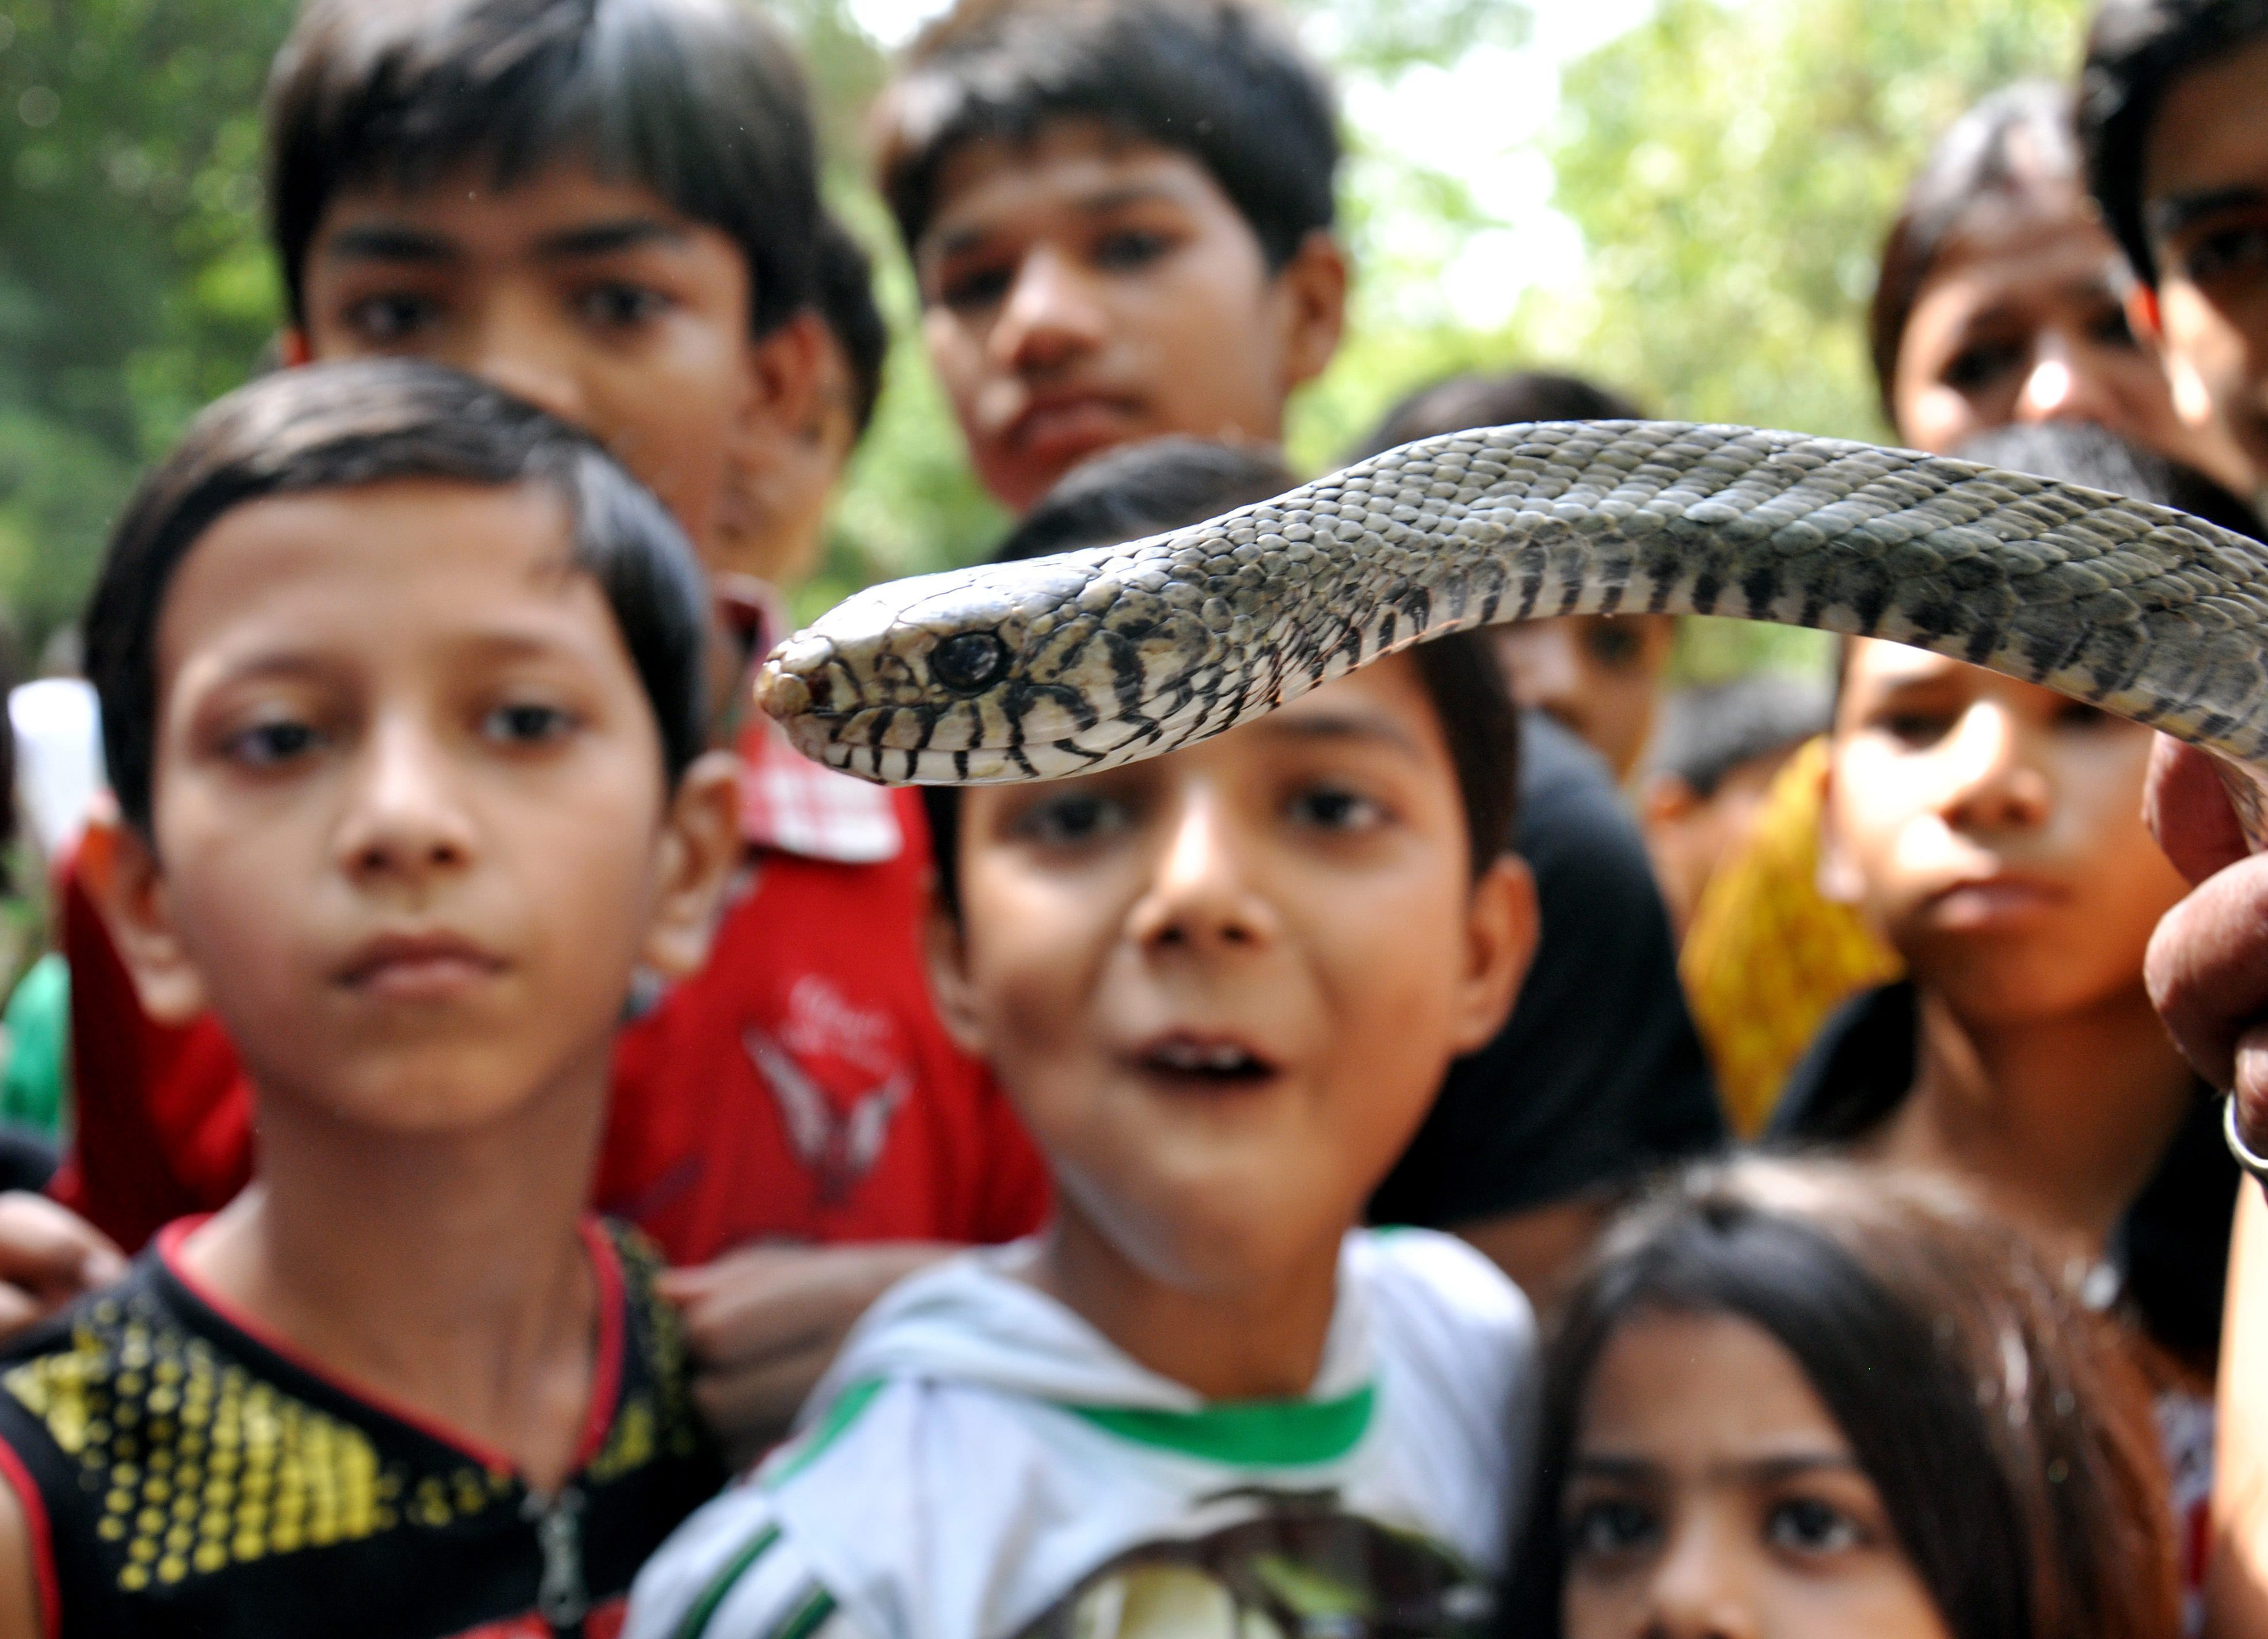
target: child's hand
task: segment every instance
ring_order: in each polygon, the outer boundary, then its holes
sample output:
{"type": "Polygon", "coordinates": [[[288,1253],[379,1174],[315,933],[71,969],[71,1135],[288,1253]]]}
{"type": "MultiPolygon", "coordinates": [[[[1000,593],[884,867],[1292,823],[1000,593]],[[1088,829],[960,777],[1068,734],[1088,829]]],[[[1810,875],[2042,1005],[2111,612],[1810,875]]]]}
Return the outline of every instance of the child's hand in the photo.
{"type": "Polygon", "coordinates": [[[2150,944],[2145,969],[2152,998],[2185,1057],[2216,1087],[2237,1091],[2240,1130],[2257,1152],[2268,1151],[2268,855],[2250,856],[2225,789],[2205,754],[2161,737],[2154,755],[2146,805],[2151,827],[2174,865],[2199,886],[2162,919],[2150,944]]]}
{"type": "Polygon", "coordinates": [[[730,1253],[705,1266],[667,1271],[658,1288],[683,1314],[696,1368],[693,1393],[696,1407],[734,1466],[741,1466],[786,1436],[798,1408],[832,1359],[851,1325],[887,1287],[954,1249],[940,1244],[901,1242],[823,1246],[755,1246],[730,1253]]]}
{"type": "Polygon", "coordinates": [[[60,1204],[38,1194],[14,1190],[0,1194],[0,1341],[4,1341],[81,1296],[123,1278],[128,1263],[116,1246],[90,1224],[60,1204]]]}

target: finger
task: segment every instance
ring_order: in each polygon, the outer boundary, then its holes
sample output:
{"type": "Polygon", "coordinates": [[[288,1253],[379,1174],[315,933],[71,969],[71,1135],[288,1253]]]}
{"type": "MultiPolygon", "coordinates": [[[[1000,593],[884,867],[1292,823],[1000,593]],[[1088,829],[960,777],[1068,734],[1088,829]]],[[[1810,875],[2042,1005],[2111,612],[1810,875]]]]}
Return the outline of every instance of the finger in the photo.
{"type": "Polygon", "coordinates": [[[2240,861],[2204,883],[2161,920],[2146,953],[2145,976],[2152,999],[2184,1055],[2216,1088],[2229,1089],[2235,1082],[2235,1049],[2241,1033],[2268,1013],[2268,855],[2240,861]]]}
{"type": "Polygon", "coordinates": [[[33,1295],[12,1285],[0,1283],[0,1344],[12,1341],[18,1334],[45,1317],[50,1308],[33,1295]]]}
{"type": "Polygon", "coordinates": [[[2250,849],[2216,763],[2209,754],[2160,734],[2154,746],[2145,798],[2145,816],[2161,849],[2178,870],[2195,885],[2247,856],[2250,849]]]}
{"type": "Polygon", "coordinates": [[[0,1281],[72,1293],[114,1282],[124,1275],[128,1264],[114,1243],[78,1216],[44,1196],[17,1191],[0,1194],[0,1281]]]}
{"type": "Polygon", "coordinates": [[[759,1366],[696,1372],[691,1393],[696,1411],[737,1466],[787,1437],[796,1415],[835,1356],[831,1347],[817,1347],[799,1351],[759,1366]]]}
{"type": "Polygon", "coordinates": [[[2236,1098],[2238,1134],[2254,1155],[2268,1155],[2268,1025],[2258,1025],[2242,1033],[2234,1050],[2234,1091],[2236,1098]]]}

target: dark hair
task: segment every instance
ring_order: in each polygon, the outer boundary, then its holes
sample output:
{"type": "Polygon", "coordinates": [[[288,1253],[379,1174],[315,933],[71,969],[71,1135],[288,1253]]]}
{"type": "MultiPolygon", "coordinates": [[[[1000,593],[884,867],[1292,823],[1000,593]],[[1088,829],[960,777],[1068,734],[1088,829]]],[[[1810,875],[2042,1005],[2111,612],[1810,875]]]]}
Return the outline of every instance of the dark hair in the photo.
{"type": "MultiPolygon", "coordinates": [[[[1177,437],[1126,446],[1093,458],[1066,474],[1000,544],[993,560],[1009,562],[1128,540],[1189,526],[1281,494],[1297,482],[1278,456],[1259,450],[1177,437]]],[[[1476,878],[1510,846],[1518,788],[1519,721],[1504,673],[1486,635],[1469,630],[1432,639],[1409,650],[1439,721],[1458,781],[1476,878]]],[[[959,787],[922,787],[934,846],[939,901],[951,916],[959,919],[959,787]]]]}
{"type": "Polygon", "coordinates": [[[963,0],[918,38],[879,107],[880,186],[910,250],[935,212],[938,175],[952,152],[986,136],[1027,143],[1049,123],[1080,117],[1190,155],[1210,173],[1255,232],[1270,270],[1281,269],[1312,232],[1332,226],[1340,150],[1332,92],[1322,73],[1298,46],[1283,18],[1259,0],[963,0]]]}
{"type": "Polygon", "coordinates": [[[1589,1381],[1602,1353],[1627,1322],[1648,1314],[1734,1317],[1763,1330],[1793,1356],[1881,1496],[1900,1547],[1955,1639],[2152,1639],[2177,1631],[2174,1532],[2146,1393],[2102,1319],[2088,1313],[2020,1237],[1940,1184],[1830,1164],[1750,1160],[1692,1171],[1625,1216],[1606,1236],[1587,1273],[1569,1297],[1548,1358],[1537,1491],[1499,1631],[1510,1639],[1560,1633],[1566,1550],[1560,1513],[1589,1381]]]}
{"type": "Polygon", "coordinates": [[[464,165],[484,162],[491,186],[505,189],[567,156],[650,188],[684,216],[722,230],[738,243],[750,272],[752,330],[763,334],[811,302],[820,217],[816,143],[800,69],[777,32],[740,0],[311,0],[275,62],[267,98],[269,216],[293,317],[304,324],[304,262],[325,210],[341,191],[366,185],[425,189],[464,165]]]}
{"type": "Polygon", "coordinates": [[[2090,27],[2080,87],[2078,121],[2088,184],[2112,233],[2143,283],[2154,286],[2159,277],[2141,193],[2146,148],[2160,106],[2175,83],[2198,68],[2268,33],[2268,0],[2103,0],[2090,27]]]}
{"type": "Polygon", "coordinates": [[[1938,140],[1910,185],[1885,241],[1867,320],[1870,354],[1885,419],[1896,427],[1893,393],[1898,355],[1913,310],[1948,241],[1971,209],[1991,199],[2021,199],[2064,183],[2078,192],[2080,161],[2070,92],[2049,82],[2026,82],[1991,93],[1962,115],[1938,140]]]}
{"type": "Polygon", "coordinates": [[[1673,775],[1705,801],[1737,769],[1759,759],[1788,750],[1827,729],[1832,703],[1829,691],[1815,680],[1771,673],[1756,673],[1715,684],[1674,692],[1665,702],[1646,758],[1648,771],[1673,775]]]}
{"type": "Polygon", "coordinates": [[[108,775],[125,817],[146,834],[151,827],[158,690],[156,638],[171,581],[199,539],[226,513],[267,497],[420,478],[494,486],[534,484],[556,496],[568,514],[574,566],[596,580],[610,607],[656,718],[671,785],[704,747],[704,583],[689,544],[666,510],[584,433],[481,382],[430,364],[393,359],[316,366],[265,376],[203,410],[170,455],[139,485],[114,534],[85,619],[86,674],[98,690],[108,775]]]}
{"type": "Polygon", "coordinates": [[[1451,377],[1411,392],[1390,408],[1373,430],[1344,458],[1349,464],[1422,438],[1469,430],[1536,422],[1597,420],[1631,421],[1646,419],[1645,412],[1623,395],[1573,375],[1543,371],[1523,371],[1493,374],[1472,373],[1451,377]]]}
{"type": "Polygon", "coordinates": [[[862,245],[834,217],[822,217],[814,250],[815,302],[821,316],[843,350],[851,375],[853,427],[861,437],[870,426],[881,390],[890,339],[888,327],[873,296],[871,260],[862,245]]]}

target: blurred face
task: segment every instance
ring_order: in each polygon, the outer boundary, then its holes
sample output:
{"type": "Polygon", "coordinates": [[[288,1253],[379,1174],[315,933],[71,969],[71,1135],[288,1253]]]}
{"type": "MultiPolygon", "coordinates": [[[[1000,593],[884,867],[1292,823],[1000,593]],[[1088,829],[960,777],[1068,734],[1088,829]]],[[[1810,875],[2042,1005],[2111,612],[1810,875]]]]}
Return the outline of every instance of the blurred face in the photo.
{"type": "Polygon", "coordinates": [[[1532,885],[1518,862],[1500,861],[1476,885],[1455,773],[1415,665],[1400,656],[1328,685],[1277,712],[1202,745],[1096,776],[967,790],[962,799],[961,929],[932,928],[932,969],[945,1015],[966,1047],[990,1059],[1057,1174],[1064,1207],[1152,1277],[1191,1291],[1230,1292],[1335,1245],[1425,1114],[1450,1057],[1484,1043],[1501,1023],[1535,937],[1532,885]]]}
{"type": "Polygon", "coordinates": [[[752,341],[748,265],[735,240],[713,226],[686,218],[644,186],[605,180],[580,165],[560,165],[500,193],[477,170],[423,189],[345,192],[329,206],[310,246],[304,271],[306,327],[295,343],[299,356],[320,360],[386,356],[425,357],[480,377],[593,433],[672,510],[714,572],[777,573],[780,550],[751,515],[751,474],[797,457],[805,424],[812,419],[823,327],[806,318],[752,341]]]}
{"type": "Polygon", "coordinates": [[[1762,1328],[1731,1316],[1642,1315],[1625,1321],[1600,1355],[1586,1394],[1563,1507],[1567,1555],[1564,1619],[1567,1639],[1947,1639],[1948,1630],[1916,1571],[1899,1547],[1881,1499],[1793,1356],[1762,1328]]]}
{"type": "Polygon", "coordinates": [[[687,815],[705,800],[712,833],[730,834],[730,801],[708,777],[668,797],[654,717],[601,592],[571,564],[562,510],[538,491],[409,481],[259,502],[225,515],[192,550],[171,584],[158,631],[153,863],[134,893],[128,950],[154,1012],[181,1019],[208,1003],[217,1010],[263,1097],[314,1104],[346,1123],[405,1133],[460,1131],[508,1114],[544,1091],[579,1077],[602,1089],[612,1031],[637,961],[680,969],[697,953],[713,881],[691,881],[704,854],[687,815]]]}
{"type": "Polygon", "coordinates": [[[2268,38],[2263,38],[2178,80],[2165,98],[2149,134],[2142,185],[2143,208],[2161,272],[2157,312],[2184,418],[2216,428],[2233,439],[2249,467],[2248,481],[2255,490],[2268,486],[2268,121],[2261,118],[2261,87],[2268,83],[2268,38]]]}
{"type": "Polygon", "coordinates": [[[1725,775],[1708,796],[1703,797],[1680,775],[1661,771],[1648,777],[1639,795],[1639,820],[1647,848],[1674,927],[1681,939],[1720,862],[1737,856],[1752,833],[1779,772],[1795,746],[1745,762],[1725,775]]]}
{"type": "Polygon", "coordinates": [[[1947,454],[1978,433],[2006,425],[2066,420],[2093,422],[2144,446],[2181,458],[2196,441],[2175,415],[2169,386],[2156,355],[2136,340],[2123,308],[2124,264],[2110,238],[2084,209],[2075,185],[2032,188],[2021,197],[1993,195],[1970,208],[1944,245],[1915,302],[1900,344],[1891,394],[1899,437],[1924,451],[1947,454]]]}
{"type": "Polygon", "coordinates": [[[1582,615],[1518,623],[1499,628],[1498,642],[1517,702],[1549,713],[1594,747],[1619,781],[1629,778],[1651,734],[1663,675],[1674,644],[1676,627],[1672,617],[1648,615],[1582,615]]]}
{"type": "Polygon", "coordinates": [[[1825,822],[1823,877],[1832,896],[1859,903],[1922,980],[1968,1019],[2014,1023],[2084,1009],[2139,987],[2146,940],[2160,916],[2183,896],[2183,885],[2146,832],[2140,812],[2152,731],[2033,686],[1885,641],[1858,641],[1850,653],[1838,709],[1825,822]]]}
{"type": "Polygon", "coordinates": [[[1011,510],[1026,511],[1080,459],[1118,445],[1170,434],[1228,441],[1278,442],[1287,394],[1322,370],[1336,343],[1344,307],[1344,263],[1326,234],[1316,233],[1285,268],[1271,275],[1253,229],[1198,160],[1180,151],[1117,136],[1098,123],[1071,119],[1049,124],[1027,143],[987,139],[964,144],[941,167],[939,207],[915,248],[929,356],[950,398],[981,480],[1011,510]]]}

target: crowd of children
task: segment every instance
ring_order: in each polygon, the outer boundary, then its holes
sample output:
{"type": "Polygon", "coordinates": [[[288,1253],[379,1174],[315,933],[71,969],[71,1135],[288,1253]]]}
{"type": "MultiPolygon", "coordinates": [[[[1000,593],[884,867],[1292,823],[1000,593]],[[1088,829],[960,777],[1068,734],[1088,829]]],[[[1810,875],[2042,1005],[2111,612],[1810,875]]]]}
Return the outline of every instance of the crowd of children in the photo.
{"type": "MultiPolygon", "coordinates": [[[[55,939],[68,970],[71,1143],[45,1194],[0,1194],[0,1634],[864,1639],[1843,1635],[2106,1639],[2268,1632],[2268,1227],[2239,1164],[2267,1179],[2268,886],[2207,763],[2081,703],[1885,642],[1845,643],[1830,689],[1760,680],[1659,699],[1675,630],[1661,616],[1589,617],[1436,640],[1197,746],[1104,774],[1020,786],[886,792],[803,761],[749,706],[745,680],[816,557],[829,494],[873,409],[887,341],[865,252],[823,209],[803,75],[782,34],[745,0],[309,0],[269,80],[268,215],[289,308],[276,370],[208,408],[129,503],[83,625],[110,789],[57,872],[55,939]]],[[[1332,90],[1269,0],[961,0],[909,50],[876,107],[880,183],[916,274],[928,356],[1019,558],[1123,540],[1281,493],[1285,403],[1329,364],[1347,315],[1332,90]]],[[[2249,0],[2104,0],[2077,84],[2004,92],[1950,131],[1889,232],[1870,337],[1890,429],[1921,446],[2181,507],[2256,534],[2268,475],[2268,12],[2249,0]]],[[[1468,375],[1413,393],[1357,453],[1478,424],[1639,413],[1572,376],[1468,375]]]]}

